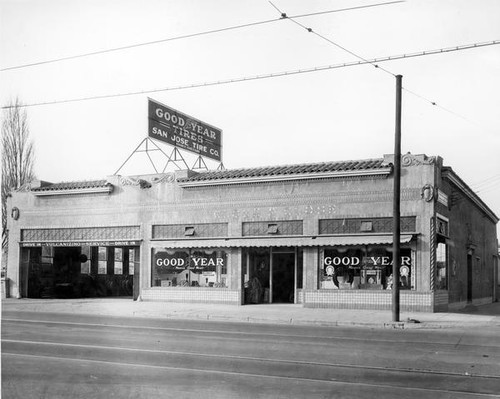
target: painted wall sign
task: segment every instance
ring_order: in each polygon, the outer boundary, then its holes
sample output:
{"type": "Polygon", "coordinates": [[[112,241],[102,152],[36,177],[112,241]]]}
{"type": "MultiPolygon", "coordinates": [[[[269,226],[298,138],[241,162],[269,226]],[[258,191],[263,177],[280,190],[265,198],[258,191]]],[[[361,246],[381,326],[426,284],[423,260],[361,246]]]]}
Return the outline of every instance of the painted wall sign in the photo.
{"type": "Polygon", "coordinates": [[[92,246],[97,246],[101,247],[110,246],[139,246],[141,243],[141,241],[62,241],[60,242],[24,242],[20,243],[20,247],[43,247],[47,246],[60,247],[69,247],[92,246]]]}
{"type": "Polygon", "coordinates": [[[149,99],[148,106],[148,119],[149,123],[148,132],[148,136],[166,143],[217,161],[222,161],[222,130],[178,111],[157,102],[153,100],[149,99]]]}

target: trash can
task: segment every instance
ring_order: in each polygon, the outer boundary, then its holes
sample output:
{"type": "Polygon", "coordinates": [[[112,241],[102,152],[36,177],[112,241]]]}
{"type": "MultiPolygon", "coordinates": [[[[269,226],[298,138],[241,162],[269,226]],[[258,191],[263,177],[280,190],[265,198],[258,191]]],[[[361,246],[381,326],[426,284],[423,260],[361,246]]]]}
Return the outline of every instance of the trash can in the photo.
{"type": "Polygon", "coordinates": [[[1,288],[1,299],[5,299],[9,297],[9,279],[5,277],[2,277],[0,286],[1,288]]]}

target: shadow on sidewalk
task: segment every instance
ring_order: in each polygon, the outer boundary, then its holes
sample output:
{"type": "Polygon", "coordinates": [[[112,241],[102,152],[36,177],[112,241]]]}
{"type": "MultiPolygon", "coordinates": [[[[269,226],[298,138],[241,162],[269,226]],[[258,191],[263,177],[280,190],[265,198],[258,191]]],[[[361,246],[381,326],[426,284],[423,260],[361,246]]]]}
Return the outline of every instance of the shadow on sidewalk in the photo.
{"type": "Polygon", "coordinates": [[[500,316],[500,302],[494,302],[494,303],[477,306],[475,305],[469,305],[462,309],[454,311],[450,311],[450,313],[470,314],[481,315],[500,316]]]}

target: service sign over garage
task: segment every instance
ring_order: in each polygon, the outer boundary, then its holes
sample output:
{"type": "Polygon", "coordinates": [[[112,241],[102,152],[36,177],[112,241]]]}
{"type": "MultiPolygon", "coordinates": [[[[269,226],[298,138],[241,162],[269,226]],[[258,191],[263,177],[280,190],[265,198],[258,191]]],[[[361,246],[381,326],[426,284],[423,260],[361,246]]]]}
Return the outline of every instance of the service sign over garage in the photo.
{"type": "Polygon", "coordinates": [[[218,161],[222,161],[222,130],[157,102],[149,99],[148,110],[149,127],[148,136],[166,143],[218,161]]]}

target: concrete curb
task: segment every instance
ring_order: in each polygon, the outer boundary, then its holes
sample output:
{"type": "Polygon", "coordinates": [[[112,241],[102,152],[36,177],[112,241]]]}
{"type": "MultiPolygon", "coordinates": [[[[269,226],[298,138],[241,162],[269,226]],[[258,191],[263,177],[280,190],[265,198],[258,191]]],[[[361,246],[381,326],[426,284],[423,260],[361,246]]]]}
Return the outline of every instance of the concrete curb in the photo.
{"type": "Polygon", "coordinates": [[[307,309],[298,306],[284,307],[279,306],[271,307],[248,308],[236,306],[148,302],[134,302],[129,299],[102,298],[74,300],[54,299],[49,300],[15,299],[2,300],[2,311],[62,313],[139,318],[149,318],[175,320],[205,320],[219,322],[250,323],[305,326],[310,325],[322,327],[353,327],[379,329],[397,329],[401,330],[424,329],[476,328],[482,326],[500,326],[500,316],[489,316],[473,314],[455,313],[442,313],[402,314],[399,322],[388,321],[391,315],[387,312],[362,311],[358,310],[354,311],[342,309],[307,309]]]}

